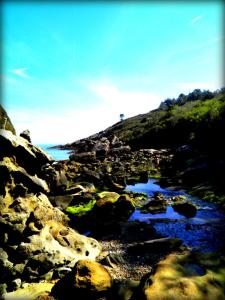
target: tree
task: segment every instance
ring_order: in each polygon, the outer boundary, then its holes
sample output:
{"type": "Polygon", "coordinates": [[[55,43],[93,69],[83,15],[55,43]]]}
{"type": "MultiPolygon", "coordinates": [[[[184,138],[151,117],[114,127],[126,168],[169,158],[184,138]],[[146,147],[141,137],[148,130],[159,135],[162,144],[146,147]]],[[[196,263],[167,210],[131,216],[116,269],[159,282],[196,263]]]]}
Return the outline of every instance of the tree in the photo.
{"type": "Polygon", "coordinates": [[[124,114],[120,114],[120,121],[123,121],[125,117],[125,115],[124,114]]]}

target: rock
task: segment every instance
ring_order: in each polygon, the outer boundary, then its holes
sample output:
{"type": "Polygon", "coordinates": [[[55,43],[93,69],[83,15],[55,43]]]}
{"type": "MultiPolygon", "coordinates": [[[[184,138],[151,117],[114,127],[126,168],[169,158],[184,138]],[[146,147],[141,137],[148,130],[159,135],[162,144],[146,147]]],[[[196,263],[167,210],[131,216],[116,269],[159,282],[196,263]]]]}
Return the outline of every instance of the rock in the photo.
{"type": "Polygon", "coordinates": [[[122,194],[116,202],[115,205],[115,214],[118,218],[119,219],[128,219],[134,211],[135,209],[134,204],[132,200],[129,196],[130,195],[124,194],[123,196],[122,194]]]}
{"type": "Polygon", "coordinates": [[[98,194],[99,198],[101,199],[97,199],[96,203],[95,210],[97,217],[97,223],[102,222],[104,223],[105,221],[110,222],[108,221],[114,222],[119,220],[128,219],[135,209],[133,202],[127,194],[121,195],[121,197],[118,193],[112,192],[106,192],[106,191],[98,194]]]}
{"type": "Polygon", "coordinates": [[[106,156],[110,148],[110,143],[108,139],[103,137],[103,138],[99,139],[101,140],[96,141],[96,143],[93,148],[93,151],[95,151],[97,157],[102,156],[106,156]]]}
{"type": "MultiPolygon", "coordinates": [[[[51,290],[54,284],[52,283],[30,283],[32,284],[28,284],[27,287],[21,288],[13,292],[5,293],[2,298],[4,300],[34,300],[41,295],[43,295],[43,293],[49,293],[51,290]]],[[[45,298],[45,300],[54,300],[53,296],[52,298],[45,298]]]]}
{"type": "Polygon", "coordinates": [[[7,293],[7,284],[5,283],[1,284],[0,282],[0,296],[2,300],[2,297],[1,296],[7,293]]]}
{"type": "Polygon", "coordinates": [[[132,280],[130,279],[125,279],[127,280],[117,281],[114,284],[114,295],[115,299],[120,300],[129,300],[133,299],[132,296],[138,287],[139,285],[139,281],[132,280]]]}
{"type": "Polygon", "coordinates": [[[96,159],[96,152],[94,151],[90,151],[92,152],[76,153],[72,153],[69,157],[69,159],[73,161],[73,160],[77,160],[76,161],[85,163],[86,162],[94,162],[96,159]]]}
{"type": "Polygon", "coordinates": [[[1,104],[0,106],[0,132],[3,129],[10,131],[14,134],[16,134],[15,128],[14,128],[13,124],[12,124],[10,119],[6,112],[2,106],[1,104]]]}
{"type": "MultiPolygon", "coordinates": [[[[84,258],[95,259],[101,251],[101,248],[97,241],[79,234],[67,226],[68,217],[58,209],[53,207],[46,195],[40,194],[39,196],[30,194],[25,197],[21,197],[14,199],[7,191],[6,196],[1,198],[0,203],[0,223],[2,240],[5,235],[8,239],[4,241],[4,247],[8,244],[13,245],[14,249],[10,252],[12,257],[15,257],[17,264],[21,264],[25,263],[23,273],[23,277],[29,279],[36,279],[52,270],[60,265],[73,265],[78,260],[84,258]]],[[[4,272],[8,278],[13,278],[17,272],[10,260],[8,261],[7,254],[3,255],[4,272]]]]}
{"type": "Polygon", "coordinates": [[[179,196],[175,196],[171,198],[170,197],[170,201],[173,203],[171,204],[178,204],[183,203],[187,201],[187,197],[183,195],[177,195],[179,196]]]}
{"type": "Polygon", "coordinates": [[[197,208],[193,203],[186,201],[182,203],[176,203],[172,205],[172,206],[174,210],[175,211],[185,216],[186,217],[191,218],[195,216],[197,212],[197,208]]]}
{"type": "Polygon", "coordinates": [[[36,176],[38,175],[33,176],[29,175],[26,170],[18,165],[12,158],[6,157],[1,161],[0,162],[0,174],[2,175],[0,179],[0,190],[4,190],[4,188],[6,184],[6,180],[10,181],[11,179],[11,182],[13,178],[14,189],[13,190],[14,196],[25,196],[26,193],[35,193],[42,192],[47,193],[50,191],[48,185],[45,180],[44,180],[40,178],[36,176]]]}
{"type": "Polygon", "coordinates": [[[160,201],[164,200],[164,195],[162,193],[158,192],[154,192],[154,197],[153,195],[155,201],[156,200],[162,200],[160,201]]]}
{"type": "Polygon", "coordinates": [[[166,211],[168,203],[166,200],[156,199],[158,200],[151,200],[141,208],[141,212],[144,213],[148,213],[155,214],[167,212],[166,211]]]}
{"type": "Polygon", "coordinates": [[[102,205],[99,203],[109,202],[113,203],[117,201],[118,200],[120,196],[119,194],[115,192],[104,191],[97,194],[97,195],[100,199],[101,200],[97,200],[97,205],[102,205]]]}
{"type": "Polygon", "coordinates": [[[56,196],[50,196],[49,199],[53,205],[58,207],[59,209],[63,210],[67,208],[70,204],[72,201],[74,196],[72,195],[66,195],[60,196],[62,195],[58,195],[56,196]]]}
{"type": "Polygon", "coordinates": [[[128,247],[128,251],[131,253],[141,254],[146,253],[163,252],[167,252],[176,250],[180,249],[181,244],[182,246],[182,242],[180,239],[176,238],[158,238],[160,239],[156,239],[142,242],[134,243],[129,246],[128,247]]]}
{"type": "Polygon", "coordinates": [[[71,272],[67,274],[67,275],[56,283],[51,292],[51,294],[58,299],[64,299],[65,295],[65,291],[67,291],[67,294],[76,295],[76,299],[94,299],[98,297],[102,296],[106,294],[111,290],[112,286],[112,280],[111,276],[107,270],[99,263],[88,260],[79,260],[76,264],[71,272]]]}
{"type": "Polygon", "coordinates": [[[39,175],[41,168],[43,165],[52,161],[52,158],[40,148],[36,146],[34,146],[25,139],[21,137],[13,135],[11,131],[5,130],[1,130],[0,133],[0,145],[1,143],[0,159],[7,157],[12,157],[12,156],[16,157],[16,161],[19,166],[23,168],[31,175],[35,175],[35,174],[39,175]]]}
{"type": "Polygon", "coordinates": [[[10,290],[16,290],[20,288],[21,286],[22,281],[21,280],[20,278],[17,278],[13,280],[12,281],[10,284],[10,290]]]}
{"type": "Polygon", "coordinates": [[[107,266],[114,268],[114,265],[125,264],[125,261],[122,255],[122,254],[114,252],[115,253],[111,252],[107,254],[106,257],[105,257],[100,261],[99,262],[104,265],[107,266]]]}
{"type": "Polygon", "coordinates": [[[73,271],[74,271],[74,284],[75,288],[84,290],[86,289],[90,291],[90,292],[97,293],[109,290],[111,288],[112,284],[112,279],[108,271],[100,264],[99,263],[88,260],[81,260],[76,263],[76,264],[73,271]]]}
{"type": "Polygon", "coordinates": [[[216,254],[192,253],[188,252],[184,254],[169,254],[166,258],[159,262],[154,273],[145,279],[143,284],[142,291],[136,299],[150,300],[155,299],[192,300],[197,300],[201,299],[208,300],[218,300],[225,299],[225,277],[220,275],[225,271],[225,262],[224,257],[220,257],[216,254]]]}
{"type": "Polygon", "coordinates": [[[27,141],[31,143],[30,132],[29,130],[24,130],[21,134],[20,132],[20,136],[27,140],[27,141]]]}
{"type": "Polygon", "coordinates": [[[71,268],[64,266],[66,267],[60,267],[55,269],[54,272],[53,277],[56,278],[62,278],[68,273],[72,271],[72,270],[71,268]]]}

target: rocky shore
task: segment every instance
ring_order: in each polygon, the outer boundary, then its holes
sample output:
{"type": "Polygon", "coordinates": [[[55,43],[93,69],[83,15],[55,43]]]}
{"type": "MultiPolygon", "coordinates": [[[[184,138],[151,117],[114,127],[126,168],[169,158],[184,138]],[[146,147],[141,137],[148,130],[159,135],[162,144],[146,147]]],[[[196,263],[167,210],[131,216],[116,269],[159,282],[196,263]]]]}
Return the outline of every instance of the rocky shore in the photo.
{"type": "MultiPolygon", "coordinates": [[[[125,191],[126,185],[137,182],[147,182],[149,175],[158,177],[161,169],[169,165],[173,157],[168,150],[143,149],[135,152],[114,135],[107,135],[103,132],[66,146],[72,151],[69,160],[55,161],[41,149],[33,145],[28,135],[17,136],[8,130],[1,130],[0,135],[0,253],[0,267],[1,271],[0,286],[1,298],[7,300],[17,299],[38,300],[93,299],[156,300],[160,299],[177,300],[225,299],[225,258],[214,254],[195,253],[186,247],[180,239],[160,236],[151,224],[128,220],[136,208],[153,213],[165,210],[169,202],[159,192],[149,201],[146,194],[125,191]]],[[[197,207],[181,196],[169,200],[176,211],[190,218],[196,214],[197,207]]]]}

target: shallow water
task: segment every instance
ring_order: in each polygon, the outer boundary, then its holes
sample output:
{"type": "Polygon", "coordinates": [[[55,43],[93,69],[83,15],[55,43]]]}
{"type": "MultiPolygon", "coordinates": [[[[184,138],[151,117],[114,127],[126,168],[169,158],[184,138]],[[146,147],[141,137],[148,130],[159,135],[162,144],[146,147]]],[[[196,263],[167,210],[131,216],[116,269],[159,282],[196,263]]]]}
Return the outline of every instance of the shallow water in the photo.
{"type": "Polygon", "coordinates": [[[139,192],[146,192],[150,198],[156,192],[160,192],[167,198],[177,195],[185,195],[187,198],[198,206],[198,210],[196,216],[192,218],[187,218],[180,214],[174,211],[172,207],[168,205],[166,212],[154,214],[148,213],[146,214],[142,213],[137,208],[131,216],[129,220],[140,220],[140,221],[152,223],[158,232],[164,236],[177,237],[183,240],[185,245],[193,249],[205,252],[212,251],[219,251],[223,252],[225,249],[225,237],[224,233],[225,225],[225,215],[221,212],[216,204],[206,202],[191,196],[183,191],[176,191],[169,189],[160,187],[155,181],[155,179],[149,179],[148,183],[144,184],[142,183],[133,185],[129,185],[125,188],[130,191],[139,192]]]}
{"type": "Polygon", "coordinates": [[[69,159],[69,152],[71,151],[67,150],[55,149],[48,148],[56,145],[50,144],[38,144],[40,145],[36,145],[41,148],[46,152],[55,160],[64,160],[69,159]]]}

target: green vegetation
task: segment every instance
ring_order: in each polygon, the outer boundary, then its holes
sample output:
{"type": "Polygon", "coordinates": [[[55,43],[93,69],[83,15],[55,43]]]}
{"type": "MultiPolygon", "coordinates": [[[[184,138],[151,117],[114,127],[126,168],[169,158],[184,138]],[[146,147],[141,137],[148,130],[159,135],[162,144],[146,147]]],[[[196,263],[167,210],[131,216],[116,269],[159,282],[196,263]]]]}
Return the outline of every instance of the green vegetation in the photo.
{"type": "Polygon", "coordinates": [[[163,102],[161,104],[158,109],[149,112],[149,113],[140,115],[124,120],[122,125],[120,121],[105,131],[116,135],[131,146],[133,149],[146,148],[174,148],[187,143],[200,147],[211,146],[211,142],[215,143],[219,137],[220,141],[225,128],[225,89],[220,90],[215,92],[195,90],[187,96],[182,94],[176,99],[167,99],[163,102]]]}
{"type": "Polygon", "coordinates": [[[65,211],[67,213],[71,215],[77,216],[80,217],[86,214],[92,210],[94,208],[96,201],[94,198],[93,200],[92,200],[85,204],[81,204],[73,206],[68,206],[65,211]]]}

